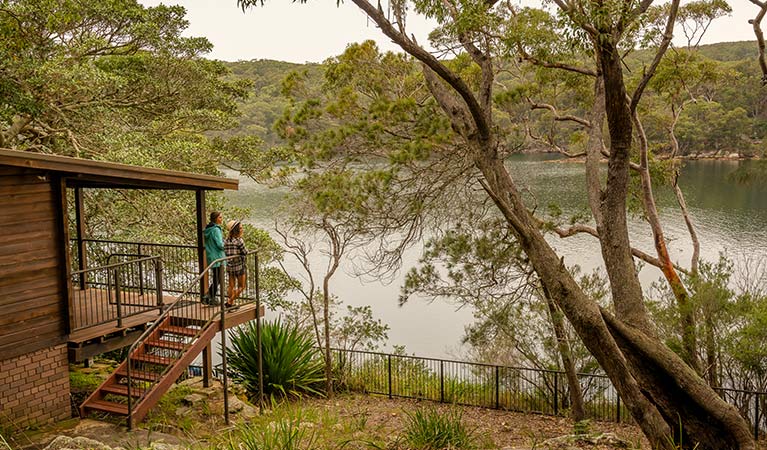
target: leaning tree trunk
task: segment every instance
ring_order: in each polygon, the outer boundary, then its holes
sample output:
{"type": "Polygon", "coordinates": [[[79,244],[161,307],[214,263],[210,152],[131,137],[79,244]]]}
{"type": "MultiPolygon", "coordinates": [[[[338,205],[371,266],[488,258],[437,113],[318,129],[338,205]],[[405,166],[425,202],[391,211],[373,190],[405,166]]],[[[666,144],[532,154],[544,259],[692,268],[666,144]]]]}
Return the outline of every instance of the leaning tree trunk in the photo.
{"type": "MultiPolygon", "coordinates": [[[[646,217],[652,231],[661,271],[669,286],[676,300],[680,317],[679,330],[682,340],[683,359],[699,374],[703,374],[698,356],[697,329],[694,309],[691,302],[688,290],[682,281],[670,257],[654,196],[649,165],[649,148],[644,130],[636,112],[633,112],[633,121],[636,126],[639,143],[640,162],[638,168],[641,184],[642,202],[646,217]]],[[[694,235],[694,228],[688,219],[687,223],[692,235],[694,235]]],[[[677,195],[682,195],[681,191],[677,191],[677,195]]],[[[686,220],[690,217],[685,215],[686,220]]]]}
{"type": "Polygon", "coordinates": [[[546,290],[542,289],[545,296],[551,319],[553,328],[557,342],[559,354],[561,358],[567,381],[571,406],[571,418],[577,422],[585,419],[585,413],[582,390],[577,376],[577,372],[575,366],[572,356],[571,348],[568,342],[561,310],[556,305],[554,301],[546,290]]]}

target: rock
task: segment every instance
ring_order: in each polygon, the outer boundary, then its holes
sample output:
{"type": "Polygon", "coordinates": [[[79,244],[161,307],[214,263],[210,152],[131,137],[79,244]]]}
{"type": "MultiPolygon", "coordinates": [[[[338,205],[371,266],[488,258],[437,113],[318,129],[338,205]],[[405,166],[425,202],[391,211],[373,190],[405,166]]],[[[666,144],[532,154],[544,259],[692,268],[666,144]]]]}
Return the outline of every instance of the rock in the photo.
{"type": "Polygon", "coordinates": [[[244,409],[245,405],[246,404],[236,397],[230,397],[229,400],[229,409],[230,413],[235,413],[235,414],[240,412],[244,409]]]}
{"type": "Polygon", "coordinates": [[[566,435],[546,440],[542,443],[542,447],[548,449],[567,450],[578,449],[577,445],[581,446],[583,445],[598,446],[610,448],[630,448],[630,443],[618,437],[613,433],[605,433],[601,434],[584,434],[566,435]]]}
{"type": "Polygon", "coordinates": [[[200,394],[196,393],[192,393],[183,398],[183,402],[189,405],[194,406],[198,403],[202,401],[206,400],[206,397],[200,394]]]}
{"type": "Polygon", "coordinates": [[[169,444],[162,442],[153,442],[149,448],[151,450],[184,450],[187,448],[181,446],[169,444]]]}
{"type": "Polygon", "coordinates": [[[192,410],[190,407],[186,406],[180,406],[182,407],[178,407],[175,411],[176,416],[184,416],[190,413],[192,410]]]}
{"type": "Polygon", "coordinates": [[[92,450],[113,450],[112,448],[98,441],[80,436],[74,438],[66,436],[58,436],[47,446],[46,446],[44,450],[79,450],[83,449],[92,450]]]}

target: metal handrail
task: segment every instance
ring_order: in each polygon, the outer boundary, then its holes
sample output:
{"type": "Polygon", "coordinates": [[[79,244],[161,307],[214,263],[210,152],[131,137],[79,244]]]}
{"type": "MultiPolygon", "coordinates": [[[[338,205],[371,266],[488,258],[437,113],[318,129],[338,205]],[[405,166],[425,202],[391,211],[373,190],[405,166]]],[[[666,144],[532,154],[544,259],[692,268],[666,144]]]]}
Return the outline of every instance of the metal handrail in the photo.
{"type": "MultiPolygon", "coordinates": [[[[97,267],[69,272],[69,284],[74,284],[73,278],[78,277],[81,289],[85,290],[87,286],[87,275],[102,272],[106,272],[106,284],[109,304],[116,304],[117,310],[117,317],[95,323],[88,323],[85,325],[76,326],[73,322],[71,325],[74,329],[80,329],[86,327],[110,322],[116,319],[118,327],[122,327],[122,323],[123,319],[139,313],[139,312],[123,315],[122,306],[136,306],[141,307],[145,310],[158,308],[162,309],[162,261],[160,256],[147,256],[141,255],[140,258],[115,263],[111,263],[97,267]],[[120,294],[119,270],[125,267],[138,264],[139,268],[141,291],[143,296],[143,276],[141,273],[141,267],[143,262],[150,262],[154,264],[155,270],[157,298],[157,304],[152,306],[144,305],[129,304],[123,305],[121,301],[120,294]],[[115,295],[115,303],[112,303],[112,298],[113,292],[115,295]],[[114,275],[114,286],[112,279],[114,275]]],[[[125,254],[125,256],[134,256],[125,254]]]]}
{"type": "Polygon", "coordinates": [[[115,268],[120,266],[134,263],[139,262],[147,261],[162,258],[159,256],[146,256],[146,257],[133,260],[120,262],[111,264],[107,264],[102,266],[80,270],[70,272],[70,276],[77,275],[98,270],[101,270],[115,268]]]}
{"type": "MultiPolygon", "coordinates": [[[[171,304],[163,312],[134,342],[129,348],[126,360],[128,415],[128,429],[132,428],[133,400],[131,393],[132,384],[131,369],[131,357],[136,349],[149,335],[157,330],[162,322],[169,317],[171,313],[176,307],[192,290],[214,266],[226,261],[251,255],[255,255],[256,283],[256,305],[257,327],[260,328],[260,311],[259,279],[258,272],[259,268],[257,251],[250,251],[243,255],[238,255],[222,257],[211,262],[205,268],[171,304]]],[[[224,302],[220,302],[220,309],[217,314],[213,314],[203,326],[197,332],[190,341],[193,343],[215,320],[225,321],[226,313],[224,302]]],[[[224,396],[226,424],[229,424],[228,409],[228,401],[226,367],[226,352],[223,352],[224,396]]],[[[141,402],[149,391],[147,388],[142,395],[136,400],[137,404],[141,402]]],[[[160,379],[166,374],[171,366],[167,366],[159,376],[160,379]]],[[[222,344],[225,348],[226,333],[222,331],[222,344]]],[[[219,279],[221,294],[223,297],[223,279],[219,279]]],[[[261,364],[261,351],[259,343],[259,364],[261,364]]],[[[186,344],[183,348],[185,352],[191,344],[186,344]]],[[[216,269],[221,270],[217,265],[216,269]]],[[[261,374],[261,368],[258,373],[261,374]]],[[[260,339],[260,332],[258,338],[260,339]]]]}

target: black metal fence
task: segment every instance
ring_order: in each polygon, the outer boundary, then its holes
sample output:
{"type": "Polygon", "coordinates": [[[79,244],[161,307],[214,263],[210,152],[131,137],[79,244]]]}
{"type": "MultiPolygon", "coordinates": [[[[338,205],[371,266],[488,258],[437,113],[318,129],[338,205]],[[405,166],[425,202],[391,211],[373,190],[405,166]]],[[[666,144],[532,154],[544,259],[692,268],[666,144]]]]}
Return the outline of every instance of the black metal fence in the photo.
{"type": "MultiPolygon", "coordinates": [[[[569,390],[564,372],[557,371],[505,366],[372,352],[334,349],[337,365],[338,381],[348,390],[397,397],[430,400],[440,402],[549,415],[566,415],[570,409],[569,390]]],[[[605,375],[580,373],[578,377],[582,391],[587,417],[594,420],[624,422],[630,422],[631,418],[610,380],[605,375]]],[[[767,399],[767,393],[723,388],[717,390],[721,397],[735,406],[752,425],[755,439],[767,428],[767,419],[763,413],[767,399]]]]}

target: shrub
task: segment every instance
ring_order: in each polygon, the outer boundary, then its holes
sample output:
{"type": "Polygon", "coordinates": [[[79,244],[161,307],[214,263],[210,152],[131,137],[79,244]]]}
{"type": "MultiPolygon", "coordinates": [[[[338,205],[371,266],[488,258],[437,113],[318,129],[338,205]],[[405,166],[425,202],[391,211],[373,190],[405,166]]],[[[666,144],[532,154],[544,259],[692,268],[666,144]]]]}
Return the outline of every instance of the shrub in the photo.
{"type": "Polygon", "coordinates": [[[461,410],[454,408],[443,414],[432,407],[406,413],[405,426],[403,433],[403,437],[409,448],[426,450],[449,449],[473,449],[478,448],[474,434],[463,424],[461,410]]]}
{"type": "MultiPolygon", "coordinates": [[[[324,378],[324,366],[319,353],[313,346],[313,341],[310,335],[295,326],[284,325],[278,320],[271,322],[264,322],[261,331],[264,378],[264,394],[273,397],[299,397],[305,394],[324,395],[319,390],[324,378]]],[[[233,349],[228,359],[232,372],[232,377],[243,384],[251,398],[257,397],[259,384],[257,341],[256,325],[251,321],[245,326],[229,333],[233,349]]]]}

